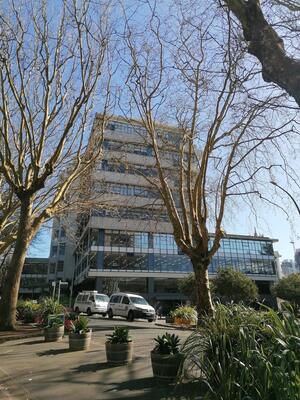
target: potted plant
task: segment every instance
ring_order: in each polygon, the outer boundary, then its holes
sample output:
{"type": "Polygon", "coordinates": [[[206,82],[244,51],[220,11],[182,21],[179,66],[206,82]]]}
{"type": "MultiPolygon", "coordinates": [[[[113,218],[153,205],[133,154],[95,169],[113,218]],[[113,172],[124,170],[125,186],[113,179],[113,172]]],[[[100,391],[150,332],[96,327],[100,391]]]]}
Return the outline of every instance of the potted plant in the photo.
{"type": "Polygon", "coordinates": [[[91,332],[92,332],[90,328],[88,328],[88,322],[89,322],[87,317],[80,315],[76,320],[71,323],[71,330],[69,334],[69,349],[72,351],[76,351],[85,350],[89,349],[91,340],[91,332]]]}
{"type": "Polygon", "coordinates": [[[154,339],[156,343],[155,348],[151,352],[151,356],[152,368],[154,377],[161,378],[159,379],[173,380],[176,378],[183,358],[183,354],[179,350],[180,340],[178,336],[174,334],[167,333],[154,339]]]}
{"type": "Polygon", "coordinates": [[[60,341],[62,338],[64,334],[64,325],[63,321],[61,317],[55,316],[48,320],[48,324],[44,327],[44,333],[45,341],[48,342],[53,342],[60,341]]]}
{"type": "Polygon", "coordinates": [[[124,364],[128,363],[132,361],[133,351],[133,345],[131,336],[129,334],[129,328],[125,326],[120,326],[116,327],[111,335],[108,335],[108,338],[105,344],[106,346],[106,351],[107,361],[114,364],[124,364]]]}
{"type": "Polygon", "coordinates": [[[190,326],[191,325],[196,324],[197,320],[197,313],[194,307],[190,306],[180,306],[173,310],[171,314],[174,318],[174,320],[175,324],[180,325],[190,326]]]}
{"type": "Polygon", "coordinates": [[[43,299],[40,304],[40,314],[44,324],[48,323],[49,316],[57,315],[60,314],[62,315],[66,313],[65,307],[61,304],[55,300],[49,297],[43,299]]]}

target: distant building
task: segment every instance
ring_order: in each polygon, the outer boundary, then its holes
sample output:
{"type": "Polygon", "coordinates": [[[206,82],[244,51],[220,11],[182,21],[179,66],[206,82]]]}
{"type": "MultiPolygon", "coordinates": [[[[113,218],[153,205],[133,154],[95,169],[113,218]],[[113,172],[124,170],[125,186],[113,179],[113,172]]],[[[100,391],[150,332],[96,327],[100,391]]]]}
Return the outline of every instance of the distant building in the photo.
{"type": "Polygon", "coordinates": [[[295,272],[295,264],[293,260],[286,260],[288,259],[281,261],[281,270],[283,275],[286,276],[290,274],[295,272]]]}
{"type": "Polygon", "coordinates": [[[43,295],[48,295],[50,290],[48,280],[48,258],[31,258],[27,257],[25,260],[24,267],[22,272],[20,288],[19,292],[19,296],[25,298],[38,298],[43,295]]]}
{"type": "MultiPolygon", "coordinates": [[[[143,128],[136,122],[128,123],[125,119],[117,117],[111,120],[107,126],[104,137],[104,157],[90,172],[101,184],[93,186],[95,191],[104,192],[103,198],[113,207],[93,209],[87,213],[77,216],[78,238],[75,248],[74,242],[67,240],[59,220],[54,220],[49,265],[49,278],[54,280],[60,278],[73,279],[76,289],[95,289],[109,293],[109,287],[116,287],[122,291],[138,292],[150,300],[180,301],[185,298],[178,292],[178,281],[189,274],[193,270],[190,261],[177,246],[173,237],[173,228],[158,194],[147,180],[149,176],[153,177],[156,173],[154,155],[151,147],[145,141],[143,128]]],[[[219,268],[232,267],[245,273],[256,282],[261,293],[269,293],[270,285],[278,279],[276,261],[273,246],[274,239],[258,236],[228,235],[221,240],[221,246],[212,261],[209,269],[210,277],[214,276],[219,268]]],[[[164,165],[170,170],[170,178],[176,182],[174,175],[178,161],[178,154],[174,149],[174,139],[173,150],[165,151],[164,165]]],[[[163,126],[167,140],[173,140],[178,132],[177,128],[163,126]]],[[[93,129],[97,129],[97,119],[101,116],[97,116],[93,129]]]]}
{"type": "Polygon", "coordinates": [[[296,249],[295,252],[295,272],[299,272],[300,274],[300,249],[296,249]]]}

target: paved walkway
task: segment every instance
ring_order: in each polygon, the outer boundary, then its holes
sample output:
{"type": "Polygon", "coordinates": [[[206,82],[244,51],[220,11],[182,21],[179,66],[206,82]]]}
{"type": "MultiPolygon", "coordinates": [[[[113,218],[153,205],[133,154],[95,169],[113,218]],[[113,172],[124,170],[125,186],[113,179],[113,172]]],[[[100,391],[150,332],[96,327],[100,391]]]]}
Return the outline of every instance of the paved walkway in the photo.
{"type": "Polygon", "coordinates": [[[23,338],[37,336],[41,335],[43,330],[41,328],[37,327],[32,324],[18,324],[17,326],[17,330],[13,331],[0,331],[0,343],[2,343],[9,340],[21,339],[23,338]]]}
{"type": "MultiPolygon", "coordinates": [[[[106,335],[112,331],[104,323],[103,330],[94,331],[90,350],[85,352],[69,352],[67,336],[60,343],[45,343],[42,337],[11,341],[0,344],[0,399],[11,400],[90,400],[125,399],[149,399],[153,400],[192,399],[200,398],[195,395],[195,388],[190,385],[175,386],[158,381],[152,377],[150,351],[153,347],[153,338],[165,332],[165,328],[135,323],[134,325],[130,325],[134,343],[135,360],[127,366],[112,367],[106,363],[105,344],[106,335]]],[[[191,332],[185,331],[177,331],[171,330],[184,340],[191,332]]],[[[99,327],[102,321],[98,321],[99,327]]]]}

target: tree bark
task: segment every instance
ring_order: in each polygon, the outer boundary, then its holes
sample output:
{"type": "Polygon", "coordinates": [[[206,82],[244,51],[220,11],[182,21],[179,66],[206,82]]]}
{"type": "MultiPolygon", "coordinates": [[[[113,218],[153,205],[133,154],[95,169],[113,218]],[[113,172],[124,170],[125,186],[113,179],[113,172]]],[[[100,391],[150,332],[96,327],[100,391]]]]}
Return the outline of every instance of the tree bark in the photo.
{"type": "Polygon", "coordinates": [[[0,302],[0,330],[16,330],[16,309],[22,272],[27,250],[32,237],[31,216],[32,208],[30,196],[29,196],[21,200],[21,204],[17,238],[14,248],[11,260],[8,266],[8,270],[2,292],[2,296],[0,302]]]}
{"type": "Polygon", "coordinates": [[[239,20],[242,26],[245,40],[249,43],[248,49],[249,53],[253,55],[261,62],[263,79],[267,82],[273,82],[283,89],[294,98],[300,107],[300,60],[288,56],[284,48],[283,40],[266,20],[263,13],[258,0],[225,0],[229,8],[239,20]]]}
{"type": "Polygon", "coordinates": [[[214,315],[214,309],[211,297],[208,275],[208,270],[209,262],[198,259],[192,259],[192,263],[194,271],[195,276],[196,296],[197,302],[196,307],[198,315],[198,325],[200,325],[203,317],[209,315],[214,315]]]}

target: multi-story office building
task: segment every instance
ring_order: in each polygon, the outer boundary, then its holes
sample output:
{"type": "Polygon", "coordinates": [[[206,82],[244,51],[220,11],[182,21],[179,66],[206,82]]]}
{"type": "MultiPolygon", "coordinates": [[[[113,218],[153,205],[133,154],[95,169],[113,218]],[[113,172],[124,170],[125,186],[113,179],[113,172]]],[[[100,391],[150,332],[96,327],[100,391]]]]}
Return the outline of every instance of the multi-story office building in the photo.
{"type": "MultiPolygon", "coordinates": [[[[192,269],[190,261],[178,248],[173,238],[173,230],[161,201],[149,178],[154,179],[156,175],[155,162],[151,147],[147,144],[143,130],[138,123],[128,122],[121,118],[114,118],[107,125],[104,138],[104,156],[91,172],[91,189],[99,193],[99,201],[102,205],[76,217],[78,224],[78,237],[76,245],[65,239],[65,233],[58,222],[54,223],[49,267],[50,279],[71,279],[72,272],[75,288],[97,289],[110,292],[112,288],[144,294],[148,299],[155,298],[162,300],[181,300],[177,287],[178,280],[190,273],[192,269]]],[[[257,282],[261,292],[268,293],[270,284],[277,279],[276,262],[273,249],[274,240],[269,238],[234,235],[228,235],[222,239],[220,248],[212,261],[209,271],[212,277],[218,268],[230,266],[245,273],[257,282]]],[[[176,185],[175,167],[178,162],[178,155],[172,146],[165,146],[164,151],[164,167],[170,171],[169,176],[176,185]]],[[[178,130],[171,127],[162,126],[166,136],[175,144],[178,130]]],[[[102,116],[97,116],[94,126],[97,130],[97,121],[102,116]]]]}

